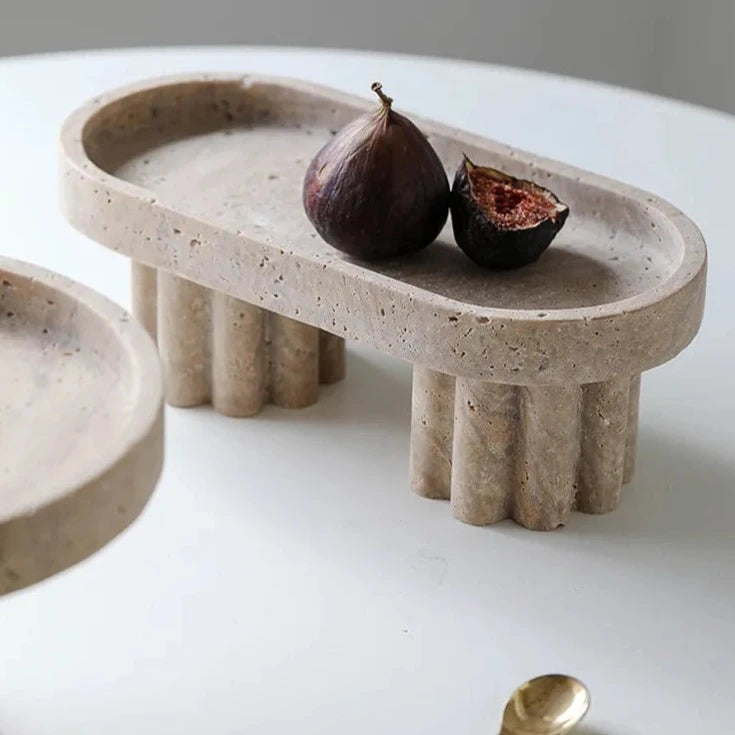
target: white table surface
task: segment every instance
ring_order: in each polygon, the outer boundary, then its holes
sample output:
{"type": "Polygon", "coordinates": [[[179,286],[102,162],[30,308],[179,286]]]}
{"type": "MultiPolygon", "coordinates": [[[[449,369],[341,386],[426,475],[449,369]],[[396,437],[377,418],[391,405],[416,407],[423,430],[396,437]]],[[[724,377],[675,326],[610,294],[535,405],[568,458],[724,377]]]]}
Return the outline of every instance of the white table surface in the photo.
{"type": "Polygon", "coordinates": [[[351,349],[347,382],[325,389],[318,405],[296,413],[269,407],[256,419],[233,421],[205,409],[168,411],[167,463],[159,489],[139,522],[87,562],[35,587],[0,599],[0,735],[168,734],[475,735],[493,733],[507,694],[526,677],[557,670],[575,674],[589,684],[594,702],[583,733],[601,735],[729,733],[735,650],[735,392],[733,388],[735,300],[735,119],[680,103],[586,82],[477,64],[364,53],[222,48],[84,53],[0,61],[0,251],[63,272],[129,306],[127,261],[78,235],[61,219],[56,202],[56,136],[63,117],[88,96],[141,77],[193,70],[258,71],[304,77],[369,96],[369,83],[379,78],[401,108],[649,188],[677,204],[701,226],[711,250],[708,302],[702,333],[682,356],[644,377],[638,474],[617,511],[602,518],[575,514],[565,529],[543,535],[506,523],[484,529],[454,522],[446,504],[411,496],[407,480],[411,367],[361,347],[351,349]]]}

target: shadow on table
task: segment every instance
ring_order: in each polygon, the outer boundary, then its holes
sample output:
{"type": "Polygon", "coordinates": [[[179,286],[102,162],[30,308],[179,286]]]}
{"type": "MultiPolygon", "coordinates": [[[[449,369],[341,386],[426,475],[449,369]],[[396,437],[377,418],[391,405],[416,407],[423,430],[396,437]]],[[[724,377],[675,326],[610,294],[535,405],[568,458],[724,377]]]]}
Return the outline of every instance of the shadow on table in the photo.
{"type": "MultiPolygon", "coordinates": [[[[699,445],[642,427],[639,439],[637,468],[634,482],[624,487],[620,507],[611,514],[596,516],[573,513],[565,533],[588,536],[618,536],[622,539],[637,538],[662,542],[696,542],[711,548],[721,544],[735,544],[735,447],[731,458],[706,449],[699,439],[699,445]]],[[[381,434],[407,444],[410,427],[411,373],[409,365],[403,370],[387,369],[363,356],[352,353],[349,358],[348,373],[352,386],[361,385],[363,390],[348,389],[341,384],[324,388],[320,403],[304,412],[279,411],[278,420],[329,421],[346,425],[379,425],[381,434]]]]}
{"type": "Polygon", "coordinates": [[[623,495],[619,508],[607,516],[585,516],[575,513],[567,530],[580,535],[616,535],[626,538],[635,537],[663,542],[695,541],[712,546],[735,541],[735,459],[719,456],[705,449],[659,433],[644,431],[639,438],[637,469],[634,481],[623,489],[623,495]]]}
{"type": "MultiPolygon", "coordinates": [[[[636,475],[632,483],[624,487],[620,506],[612,513],[596,516],[573,513],[562,534],[583,537],[619,537],[623,542],[636,539],[678,544],[695,543],[711,548],[723,545],[735,545],[735,460],[696,445],[643,427],[639,439],[636,475]]],[[[388,367],[380,358],[371,359],[370,353],[359,354],[353,351],[348,353],[348,382],[322,387],[319,402],[308,408],[296,411],[268,406],[257,420],[268,422],[286,422],[303,426],[313,424],[337,424],[344,427],[368,427],[379,431],[384,440],[407,445],[410,430],[411,370],[410,365],[388,367]]],[[[489,529],[510,532],[526,532],[509,521],[489,529]]]]}

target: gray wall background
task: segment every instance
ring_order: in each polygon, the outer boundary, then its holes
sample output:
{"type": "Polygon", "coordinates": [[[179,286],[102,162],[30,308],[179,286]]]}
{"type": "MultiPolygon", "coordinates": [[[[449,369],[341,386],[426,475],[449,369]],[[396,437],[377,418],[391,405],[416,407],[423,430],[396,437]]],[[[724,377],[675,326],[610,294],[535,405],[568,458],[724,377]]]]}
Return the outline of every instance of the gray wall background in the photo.
{"type": "Polygon", "coordinates": [[[458,57],[526,67],[598,80],[655,92],[735,112],[735,0],[259,0],[0,0],[0,55],[89,48],[175,44],[268,44],[359,48],[458,57]]]}

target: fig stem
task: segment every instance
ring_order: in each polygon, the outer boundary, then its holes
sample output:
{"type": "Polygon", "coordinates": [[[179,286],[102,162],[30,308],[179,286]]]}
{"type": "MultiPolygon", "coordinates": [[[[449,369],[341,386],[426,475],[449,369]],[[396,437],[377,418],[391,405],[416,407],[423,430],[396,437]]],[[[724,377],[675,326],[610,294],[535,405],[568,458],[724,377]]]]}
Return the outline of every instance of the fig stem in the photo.
{"type": "Polygon", "coordinates": [[[375,92],[385,107],[390,108],[392,104],[393,99],[385,94],[382,89],[382,84],[376,81],[371,84],[371,90],[375,92]]]}

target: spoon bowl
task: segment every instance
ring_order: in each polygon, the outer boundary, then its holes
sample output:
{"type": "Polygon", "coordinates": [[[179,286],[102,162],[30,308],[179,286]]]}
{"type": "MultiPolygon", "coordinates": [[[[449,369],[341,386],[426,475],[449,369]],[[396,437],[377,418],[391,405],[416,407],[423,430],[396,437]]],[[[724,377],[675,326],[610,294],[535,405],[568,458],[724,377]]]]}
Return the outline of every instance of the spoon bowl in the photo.
{"type": "Polygon", "coordinates": [[[581,721],[589,709],[590,697],[587,687],[580,681],[570,676],[558,674],[552,674],[531,679],[516,690],[508,701],[503,714],[501,735],[560,735],[567,732],[581,721]]]}

